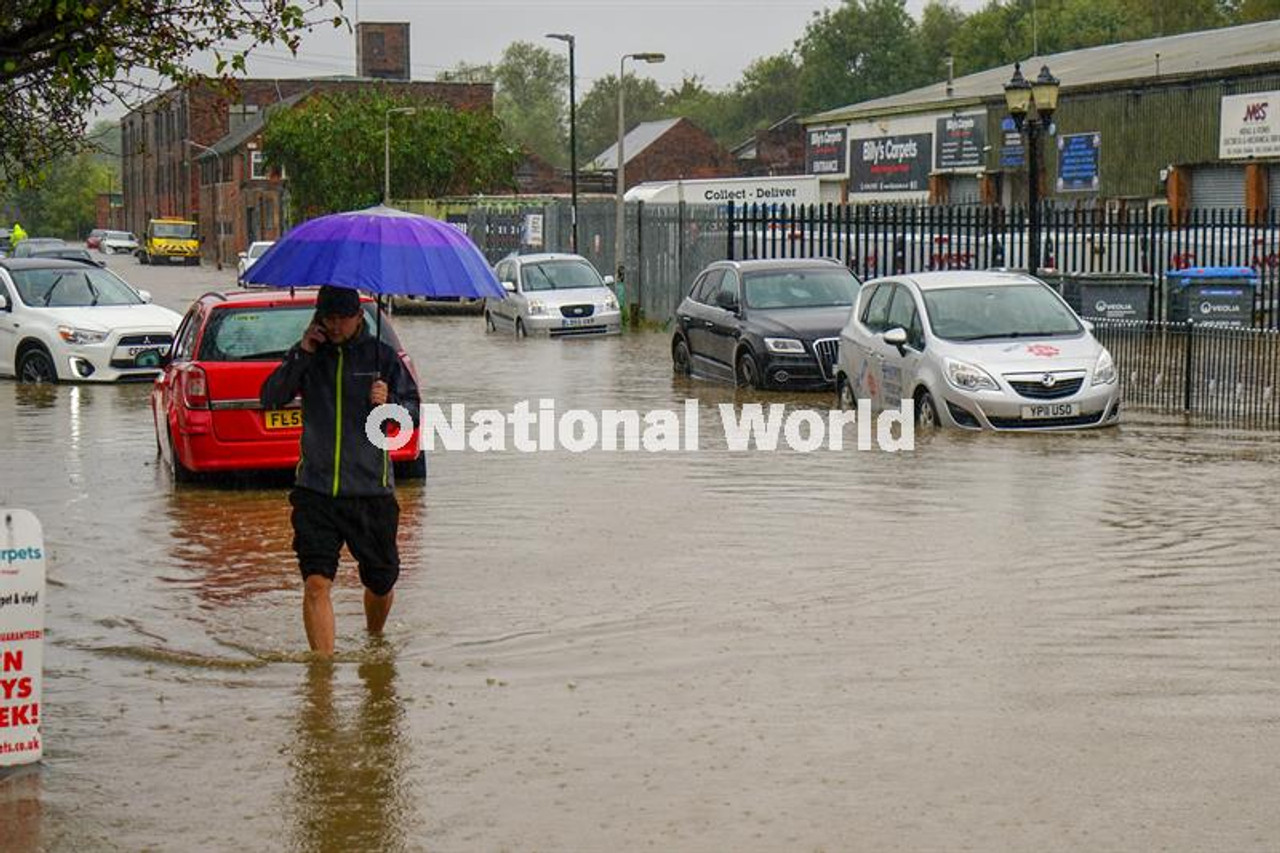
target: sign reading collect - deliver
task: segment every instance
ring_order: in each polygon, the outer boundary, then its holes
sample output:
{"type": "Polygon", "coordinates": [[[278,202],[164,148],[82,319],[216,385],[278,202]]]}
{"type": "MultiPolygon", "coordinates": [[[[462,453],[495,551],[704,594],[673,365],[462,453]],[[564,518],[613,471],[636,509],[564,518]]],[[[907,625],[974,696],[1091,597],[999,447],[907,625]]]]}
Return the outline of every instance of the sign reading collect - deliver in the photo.
{"type": "Polygon", "coordinates": [[[1219,158],[1224,159],[1238,159],[1256,157],[1280,157],[1280,90],[1229,96],[1224,96],[1221,101],[1219,158]]]}
{"type": "Polygon", "coordinates": [[[45,573],[43,538],[39,521],[28,510],[0,509],[0,768],[39,761],[42,755],[42,741],[40,736],[45,573]]]}

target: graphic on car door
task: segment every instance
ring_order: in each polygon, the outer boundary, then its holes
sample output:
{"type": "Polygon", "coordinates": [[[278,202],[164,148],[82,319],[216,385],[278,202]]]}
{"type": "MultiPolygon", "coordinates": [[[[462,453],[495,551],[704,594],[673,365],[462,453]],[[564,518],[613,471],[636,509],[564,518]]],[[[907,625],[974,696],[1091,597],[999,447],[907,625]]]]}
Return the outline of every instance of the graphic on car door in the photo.
{"type": "Polygon", "coordinates": [[[918,373],[924,347],[923,328],[914,297],[908,287],[898,284],[893,287],[893,297],[889,307],[884,332],[902,328],[907,334],[907,342],[902,345],[890,344],[884,340],[883,332],[877,336],[874,342],[880,356],[881,371],[880,408],[899,407],[904,396],[912,393],[918,373]]]}
{"type": "Polygon", "coordinates": [[[852,356],[853,390],[856,398],[869,400],[874,409],[880,406],[882,383],[882,353],[877,345],[883,332],[887,330],[888,314],[895,286],[890,283],[878,284],[865,303],[852,356]]]}

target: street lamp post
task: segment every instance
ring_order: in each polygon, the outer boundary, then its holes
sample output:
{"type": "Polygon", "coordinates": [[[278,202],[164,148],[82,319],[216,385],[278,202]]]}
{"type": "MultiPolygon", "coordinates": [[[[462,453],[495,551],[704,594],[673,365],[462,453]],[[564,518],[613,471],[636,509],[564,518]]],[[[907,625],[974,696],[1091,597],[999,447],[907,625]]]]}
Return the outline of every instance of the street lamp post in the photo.
{"type": "Polygon", "coordinates": [[[383,205],[389,204],[390,196],[390,163],[389,122],[391,114],[416,114],[416,107],[398,107],[387,109],[384,118],[384,182],[383,205]]]}
{"type": "MultiPolygon", "coordinates": [[[[618,135],[617,142],[616,189],[615,256],[616,276],[619,283],[625,282],[625,263],[625,158],[624,141],[626,132],[625,115],[625,63],[628,58],[649,63],[661,63],[666,59],[663,53],[643,52],[622,55],[620,62],[620,71],[618,79],[618,135]]],[[[631,297],[631,317],[633,323],[638,321],[640,304],[638,291],[633,290],[631,297]]]]}
{"type": "Polygon", "coordinates": [[[219,216],[219,193],[222,176],[222,171],[220,154],[214,149],[188,139],[186,144],[213,154],[216,162],[216,179],[212,184],[213,206],[213,221],[215,232],[215,247],[216,269],[220,271],[223,266],[223,238],[221,224],[219,216]]]}
{"type": "Polygon", "coordinates": [[[571,248],[573,253],[578,253],[578,180],[576,130],[575,65],[575,36],[567,33],[549,33],[545,37],[567,43],[568,47],[569,67],[570,150],[571,182],[571,248]]]}
{"type": "Polygon", "coordinates": [[[1043,66],[1034,83],[1027,81],[1021,72],[1020,63],[1016,63],[1013,77],[1004,87],[1007,108],[1018,130],[1026,137],[1028,171],[1028,274],[1037,276],[1041,259],[1040,252],[1040,135],[1049,130],[1057,105],[1060,81],[1051,74],[1047,66],[1043,66]]]}

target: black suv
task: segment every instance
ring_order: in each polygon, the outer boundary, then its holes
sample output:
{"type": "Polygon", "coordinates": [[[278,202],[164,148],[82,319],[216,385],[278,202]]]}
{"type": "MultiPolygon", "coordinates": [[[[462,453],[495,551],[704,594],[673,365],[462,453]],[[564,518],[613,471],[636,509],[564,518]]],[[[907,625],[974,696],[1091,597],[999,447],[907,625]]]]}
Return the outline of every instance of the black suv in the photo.
{"type": "Polygon", "coordinates": [[[671,344],[675,373],[727,380],[746,387],[804,390],[825,390],[833,387],[839,333],[846,323],[861,282],[838,261],[822,259],[787,259],[783,260],[723,261],[711,264],[697,278],[676,313],[676,327],[671,344]]]}

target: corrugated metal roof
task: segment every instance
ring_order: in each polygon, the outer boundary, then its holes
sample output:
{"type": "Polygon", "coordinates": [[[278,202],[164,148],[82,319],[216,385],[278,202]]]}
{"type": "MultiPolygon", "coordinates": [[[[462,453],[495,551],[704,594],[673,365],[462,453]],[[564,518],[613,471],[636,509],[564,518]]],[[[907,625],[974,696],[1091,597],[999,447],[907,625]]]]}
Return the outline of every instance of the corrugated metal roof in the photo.
{"type": "MultiPolygon", "coordinates": [[[[676,118],[652,122],[641,123],[626,134],[624,141],[626,160],[629,163],[643,151],[671,129],[682,119],[676,118]]],[[[585,170],[594,171],[617,170],[617,144],[615,143],[591,161],[585,170]]]]}
{"type": "MultiPolygon", "coordinates": [[[[1280,64],[1280,20],[1095,47],[1022,60],[1023,74],[1031,81],[1045,64],[1062,83],[1064,97],[1074,89],[1124,82],[1187,76],[1241,67],[1280,64]]],[[[819,124],[856,118],[942,106],[961,106],[992,98],[1003,98],[1003,87],[1013,75],[1013,63],[955,79],[951,96],[944,81],[896,95],[838,108],[804,118],[803,124],[819,124]]]]}

